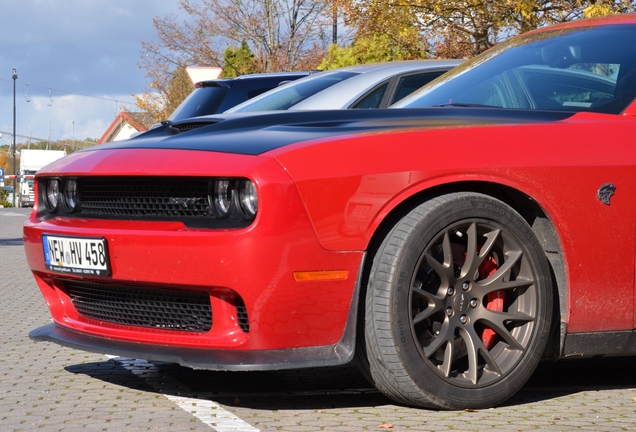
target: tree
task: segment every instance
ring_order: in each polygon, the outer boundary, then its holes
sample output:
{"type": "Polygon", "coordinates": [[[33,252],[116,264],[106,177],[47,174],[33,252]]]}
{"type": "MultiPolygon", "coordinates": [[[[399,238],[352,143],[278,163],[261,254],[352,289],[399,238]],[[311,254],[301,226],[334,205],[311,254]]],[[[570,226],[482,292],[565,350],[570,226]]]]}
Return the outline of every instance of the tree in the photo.
{"type": "Polygon", "coordinates": [[[192,91],[193,87],[190,79],[185,71],[185,66],[177,66],[169,76],[158,75],[149,85],[150,89],[145,92],[141,95],[132,95],[136,100],[137,107],[149,115],[154,123],[167,119],[170,115],[179,105],[192,91]]]}
{"type": "Polygon", "coordinates": [[[227,47],[224,53],[224,57],[223,72],[220,78],[233,78],[241,75],[254,73],[258,73],[258,65],[255,59],[254,55],[246,42],[243,40],[238,48],[227,47]]]}
{"type": "Polygon", "coordinates": [[[355,28],[356,33],[355,40],[374,39],[384,39],[393,46],[393,50],[412,54],[406,54],[407,57],[421,57],[421,53],[425,50],[427,44],[420,32],[418,26],[418,10],[414,2],[409,2],[402,0],[371,0],[363,1],[335,0],[334,6],[343,10],[346,24],[355,28]]]}
{"type": "Polygon", "coordinates": [[[617,13],[623,13],[635,10],[635,1],[623,0],[614,1],[610,0],[591,0],[586,2],[588,6],[584,8],[583,13],[585,17],[589,17],[602,16],[617,13]]]}
{"type": "Polygon", "coordinates": [[[13,167],[11,155],[12,146],[7,146],[2,147],[2,151],[0,153],[0,168],[4,168],[5,172],[5,175],[13,174],[13,167]],[[4,151],[4,147],[6,147],[6,151],[4,151]]]}
{"type": "Polygon", "coordinates": [[[330,46],[327,56],[320,65],[318,69],[324,70],[359,64],[390,61],[419,59],[426,58],[427,54],[424,49],[413,46],[406,47],[394,44],[394,40],[390,35],[382,34],[383,35],[361,36],[357,37],[351,45],[345,47],[341,47],[335,44],[330,46]]]}
{"type": "MultiPolygon", "coordinates": [[[[634,10],[634,0],[595,0],[591,1],[575,0],[504,0],[498,1],[478,0],[388,0],[383,3],[385,8],[400,10],[391,16],[416,16],[413,25],[431,44],[432,52],[438,56],[451,57],[464,57],[477,54],[484,51],[499,42],[516,34],[547,25],[592,15],[634,10]]],[[[365,31],[369,26],[368,21],[377,21],[377,0],[337,0],[347,16],[347,20],[359,30],[365,31]]]]}
{"type": "Polygon", "coordinates": [[[177,72],[187,65],[208,66],[220,66],[234,54],[245,54],[241,49],[244,42],[254,55],[254,72],[264,72],[306,70],[317,66],[325,54],[328,46],[325,31],[330,28],[331,20],[328,0],[199,0],[195,2],[190,0],[179,0],[179,6],[187,15],[187,19],[181,23],[174,14],[154,19],[153,23],[158,35],[158,42],[143,41],[139,67],[145,70],[149,83],[145,93],[136,96],[139,108],[152,113],[160,113],[169,111],[167,106],[162,109],[158,106],[170,100],[176,101],[185,97],[179,93],[168,95],[168,91],[180,89],[180,85],[170,85],[174,80],[178,80],[177,72]],[[233,48],[227,53],[230,57],[225,57],[227,47],[237,47],[240,52],[233,48]]]}

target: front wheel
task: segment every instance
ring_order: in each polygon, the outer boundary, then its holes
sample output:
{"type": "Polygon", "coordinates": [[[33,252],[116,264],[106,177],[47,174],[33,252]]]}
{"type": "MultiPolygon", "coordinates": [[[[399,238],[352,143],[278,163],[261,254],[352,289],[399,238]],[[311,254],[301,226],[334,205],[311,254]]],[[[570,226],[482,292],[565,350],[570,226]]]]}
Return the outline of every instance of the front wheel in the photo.
{"type": "Polygon", "coordinates": [[[488,196],[474,193],[453,193],[432,200],[418,206],[397,223],[384,240],[375,256],[369,277],[365,309],[365,341],[370,374],[376,386],[388,396],[401,403],[439,409],[485,408],[501,403],[518,391],[535,369],[544,351],[550,329],[552,305],[551,280],[547,260],[530,226],[513,208],[488,196]]]}

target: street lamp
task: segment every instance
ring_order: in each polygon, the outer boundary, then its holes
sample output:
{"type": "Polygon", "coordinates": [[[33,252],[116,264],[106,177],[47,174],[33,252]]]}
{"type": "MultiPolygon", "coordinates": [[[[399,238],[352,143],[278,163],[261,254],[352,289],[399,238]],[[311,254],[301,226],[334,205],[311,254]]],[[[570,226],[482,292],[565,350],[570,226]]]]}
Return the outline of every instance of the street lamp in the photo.
{"type": "Polygon", "coordinates": [[[18,77],[17,72],[15,68],[12,69],[13,89],[13,172],[14,176],[13,181],[13,190],[14,188],[13,197],[13,206],[16,207],[17,206],[16,199],[17,192],[16,181],[17,172],[16,167],[16,81],[18,77]]]}

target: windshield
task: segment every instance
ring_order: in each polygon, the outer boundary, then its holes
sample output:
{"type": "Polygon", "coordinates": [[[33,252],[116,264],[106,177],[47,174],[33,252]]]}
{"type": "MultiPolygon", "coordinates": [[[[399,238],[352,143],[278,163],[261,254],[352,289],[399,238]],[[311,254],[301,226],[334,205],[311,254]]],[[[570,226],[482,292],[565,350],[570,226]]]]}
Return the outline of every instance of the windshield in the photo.
{"type": "Polygon", "coordinates": [[[175,110],[170,116],[168,120],[175,121],[193,117],[215,114],[220,106],[229,90],[230,89],[224,86],[220,87],[216,86],[206,86],[195,88],[190,94],[175,110]]]}
{"type": "Polygon", "coordinates": [[[227,113],[238,112],[246,112],[276,110],[286,110],[293,106],[323,90],[358,74],[354,72],[326,72],[310,76],[284,85],[252,99],[226,111],[227,113]]]}
{"type": "Polygon", "coordinates": [[[636,26],[630,25],[563,29],[531,34],[511,39],[460,66],[396,104],[391,108],[410,108],[444,106],[480,106],[544,110],[589,111],[619,114],[636,96],[636,50],[627,47],[626,41],[636,40],[636,26]]]}

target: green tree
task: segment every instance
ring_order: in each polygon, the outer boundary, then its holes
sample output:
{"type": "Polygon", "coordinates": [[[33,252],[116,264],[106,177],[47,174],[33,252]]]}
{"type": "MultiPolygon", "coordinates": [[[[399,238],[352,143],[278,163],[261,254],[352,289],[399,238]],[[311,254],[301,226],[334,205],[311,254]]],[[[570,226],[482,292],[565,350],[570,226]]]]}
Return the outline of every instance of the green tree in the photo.
{"type": "Polygon", "coordinates": [[[426,57],[427,41],[420,32],[418,26],[418,10],[412,3],[401,0],[370,0],[364,1],[334,0],[334,6],[340,10],[345,17],[345,23],[355,30],[355,37],[351,47],[364,46],[379,50],[380,53],[393,52],[393,56],[371,54],[371,57],[386,57],[390,59],[410,59],[426,57]]]}
{"type": "Polygon", "coordinates": [[[426,58],[428,53],[422,48],[418,49],[412,46],[407,47],[395,45],[392,37],[383,33],[382,35],[362,36],[355,39],[353,43],[345,47],[341,47],[335,44],[330,45],[327,56],[319,66],[318,69],[324,70],[359,64],[400,60],[408,60],[426,58]]]}
{"type": "Polygon", "coordinates": [[[233,78],[245,74],[258,73],[259,71],[258,65],[254,55],[246,41],[241,41],[240,47],[235,48],[227,46],[224,52],[223,72],[221,76],[223,78],[233,78]]]}

